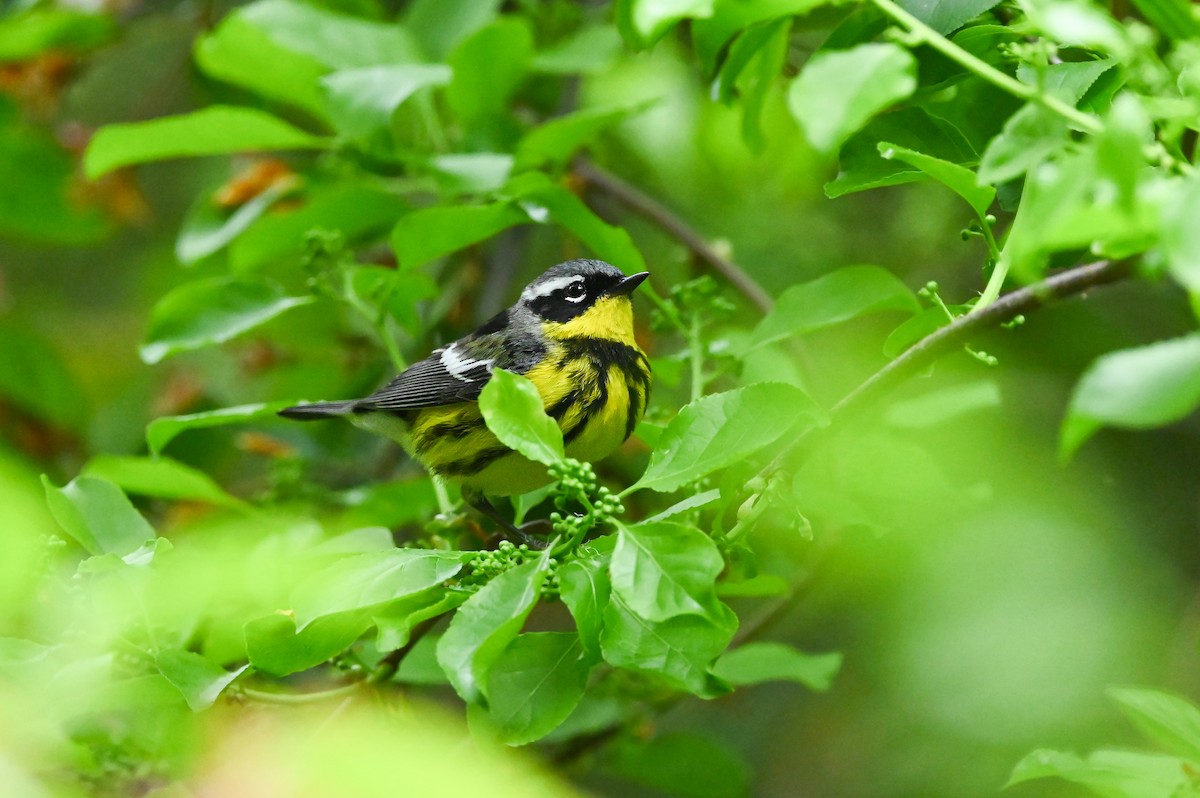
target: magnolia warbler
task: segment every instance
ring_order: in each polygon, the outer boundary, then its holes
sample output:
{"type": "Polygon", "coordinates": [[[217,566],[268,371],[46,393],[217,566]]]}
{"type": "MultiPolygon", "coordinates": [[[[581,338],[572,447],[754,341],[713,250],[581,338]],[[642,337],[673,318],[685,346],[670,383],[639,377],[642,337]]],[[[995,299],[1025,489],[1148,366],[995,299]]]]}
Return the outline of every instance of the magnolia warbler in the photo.
{"type": "Polygon", "coordinates": [[[603,459],[629,437],[646,408],[651,380],[649,361],[635,341],[630,295],[650,273],[627,275],[601,260],[575,259],[551,267],[524,289],[518,301],[472,332],[411,365],[378,391],[362,399],[299,405],[279,411],[285,417],[304,421],[342,415],[358,426],[397,441],[435,475],[461,483],[466,501],[508,527],[481,494],[510,495],[530,491],[551,481],[546,468],[511,451],[488,430],[476,400],[496,367],[524,375],[538,388],[546,411],[562,428],[567,456],[586,461],[603,459]]]}

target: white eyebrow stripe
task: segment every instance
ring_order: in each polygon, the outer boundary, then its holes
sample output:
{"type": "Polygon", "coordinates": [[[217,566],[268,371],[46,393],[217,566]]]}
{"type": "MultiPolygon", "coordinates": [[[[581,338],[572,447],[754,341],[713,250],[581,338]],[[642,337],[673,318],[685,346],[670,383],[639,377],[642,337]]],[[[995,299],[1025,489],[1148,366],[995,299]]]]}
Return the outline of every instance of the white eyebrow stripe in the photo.
{"type": "Polygon", "coordinates": [[[527,301],[548,295],[555,291],[566,287],[575,282],[581,282],[584,278],[580,275],[571,275],[553,279],[536,286],[532,285],[526,288],[521,297],[522,300],[527,301]]]}
{"type": "Polygon", "coordinates": [[[440,361],[450,375],[461,381],[473,383],[474,379],[463,375],[468,371],[482,365],[490,371],[494,359],[478,359],[462,356],[457,350],[457,344],[452,344],[441,351],[440,361]]]}

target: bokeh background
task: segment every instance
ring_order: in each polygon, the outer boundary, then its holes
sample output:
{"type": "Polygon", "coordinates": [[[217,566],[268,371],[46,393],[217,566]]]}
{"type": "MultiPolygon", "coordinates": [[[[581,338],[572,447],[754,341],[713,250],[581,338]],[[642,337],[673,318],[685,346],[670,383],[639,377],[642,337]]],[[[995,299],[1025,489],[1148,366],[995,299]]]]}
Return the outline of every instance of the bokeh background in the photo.
{"type": "MultiPolygon", "coordinates": [[[[1105,744],[1135,745],[1139,740],[1104,694],[1109,685],[1145,683],[1195,696],[1197,679],[1200,428],[1194,420],[1149,432],[1103,431],[1066,464],[1057,457],[1058,428],[1073,385],[1087,364],[1103,353],[1185,333],[1194,323],[1185,296],[1172,285],[1137,282],[1102,288],[1034,314],[1021,326],[988,334],[976,346],[999,359],[994,368],[958,352],[910,382],[810,459],[798,476],[814,507],[811,534],[821,547],[798,606],[771,634],[808,650],[844,652],[844,667],[830,692],[818,695],[791,684],[759,686],[713,702],[685,701],[661,718],[659,730],[704,734],[728,743],[754,775],[754,796],[953,797],[995,794],[1021,756],[1038,746],[1083,751],[1105,744]],[[861,505],[821,507],[822,485],[861,485],[861,505]]],[[[150,367],[137,358],[152,306],[168,289],[192,277],[173,252],[183,217],[198,195],[229,179],[245,163],[214,157],[126,169],[90,184],[77,166],[80,149],[97,126],[179,113],[240,95],[194,69],[193,41],[238,3],[115,0],[73,4],[111,14],[113,27],[93,46],[30,58],[0,59],[0,509],[0,633],[19,637],[34,625],[43,536],[60,534],[45,508],[40,473],[62,485],[93,455],[144,453],[144,424],[158,415],[277,397],[253,393],[284,389],[247,376],[269,345],[251,339],[150,367]],[[32,351],[47,369],[27,370],[32,351]]],[[[983,246],[959,234],[969,220],[959,200],[933,184],[897,186],[830,200],[821,189],[837,166],[807,149],[785,109],[781,83],[767,100],[762,150],[743,141],[740,110],[713,102],[684,45],[670,36],[648,52],[615,51],[610,63],[575,86],[581,108],[648,97],[658,104],[608,133],[591,157],[669,206],[773,293],[842,266],[876,263],[916,288],[935,280],[947,301],[961,301],[982,287],[983,246]]],[[[884,314],[807,337],[796,359],[758,364],[765,371],[790,370],[820,400],[830,404],[885,362],[880,344],[900,319],[884,314]]],[[[462,290],[482,297],[446,324],[464,330],[513,298],[524,281],[547,265],[556,244],[538,232],[498,237],[479,252],[462,290]],[[487,278],[503,262],[503,281],[487,278]]],[[[232,432],[181,441],[172,456],[207,470],[232,493],[252,501],[270,487],[268,460],[232,432]]],[[[651,225],[600,198],[594,207],[627,227],[664,289],[693,273],[686,250],[651,225]]],[[[582,774],[584,788],[603,795],[665,794],[621,779],[619,765],[582,774]]],[[[810,21],[792,42],[799,58],[818,45],[837,15],[810,21]]],[[[0,752],[18,759],[21,718],[5,712],[0,752]]],[[[271,328],[292,349],[304,348],[304,324],[271,328]]],[[[1012,795],[1072,795],[1061,784],[1012,788],[1012,795]]],[[[730,329],[753,325],[755,310],[730,291],[739,308],[730,329]]],[[[402,3],[362,1],[360,11],[408,14],[402,3]]],[[[681,398],[665,385],[654,402],[667,415],[681,398]]],[[[188,509],[144,507],[154,519],[188,509]]],[[[818,545],[798,538],[779,547],[818,545]]]]}

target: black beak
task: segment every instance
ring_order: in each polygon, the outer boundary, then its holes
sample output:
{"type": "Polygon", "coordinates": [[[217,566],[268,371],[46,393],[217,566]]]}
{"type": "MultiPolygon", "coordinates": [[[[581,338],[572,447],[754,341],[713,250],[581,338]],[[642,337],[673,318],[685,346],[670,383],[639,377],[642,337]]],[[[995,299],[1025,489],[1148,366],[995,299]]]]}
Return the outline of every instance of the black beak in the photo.
{"type": "Polygon", "coordinates": [[[626,277],[611,288],[607,293],[611,295],[620,296],[629,296],[650,274],[648,271],[639,273],[626,277]]]}

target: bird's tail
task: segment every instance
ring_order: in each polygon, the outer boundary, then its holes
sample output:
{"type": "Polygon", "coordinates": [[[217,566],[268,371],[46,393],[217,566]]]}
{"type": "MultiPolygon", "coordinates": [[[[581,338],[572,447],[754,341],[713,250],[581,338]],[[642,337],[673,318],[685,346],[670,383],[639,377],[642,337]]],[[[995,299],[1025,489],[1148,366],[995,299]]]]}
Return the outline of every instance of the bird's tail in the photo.
{"type": "Polygon", "coordinates": [[[353,412],[355,400],[348,400],[344,401],[322,402],[293,406],[278,411],[278,415],[291,419],[303,421],[318,420],[331,417],[346,415],[353,412]]]}

